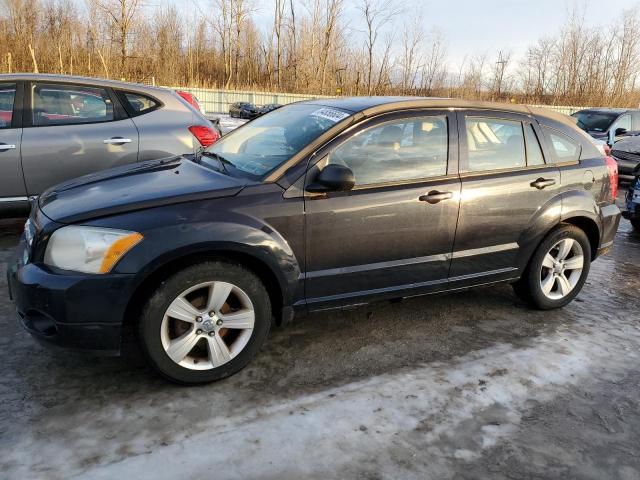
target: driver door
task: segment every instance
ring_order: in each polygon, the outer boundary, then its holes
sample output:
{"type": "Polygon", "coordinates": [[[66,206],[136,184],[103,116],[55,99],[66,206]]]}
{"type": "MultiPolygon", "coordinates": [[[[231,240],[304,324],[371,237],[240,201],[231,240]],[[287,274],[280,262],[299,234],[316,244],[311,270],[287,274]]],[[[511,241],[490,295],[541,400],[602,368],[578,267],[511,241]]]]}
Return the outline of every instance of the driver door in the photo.
{"type": "Polygon", "coordinates": [[[389,115],[348,131],[315,156],[319,160],[308,169],[306,184],[312,183],[326,164],[335,163],[349,167],[354,172],[355,186],[349,192],[305,193],[306,268],[305,287],[307,303],[311,309],[321,308],[326,304],[353,304],[359,301],[429,292],[446,288],[458,213],[460,184],[457,174],[457,132],[455,118],[449,111],[424,111],[389,115]]]}

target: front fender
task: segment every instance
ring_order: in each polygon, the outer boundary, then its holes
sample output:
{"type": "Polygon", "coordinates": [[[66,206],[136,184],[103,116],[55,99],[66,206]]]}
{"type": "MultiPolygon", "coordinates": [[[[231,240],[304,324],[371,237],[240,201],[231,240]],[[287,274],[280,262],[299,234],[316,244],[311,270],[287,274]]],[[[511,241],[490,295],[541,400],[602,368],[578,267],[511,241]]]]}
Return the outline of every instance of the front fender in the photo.
{"type": "Polygon", "coordinates": [[[138,285],[156,271],[171,262],[200,253],[204,256],[216,252],[231,252],[251,257],[265,265],[277,279],[285,305],[290,305],[303,297],[303,289],[300,280],[301,276],[300,265],[291,248],[282,236],[267,225],[258,223],[254,218],[251,223],[226,222],[222,221],[185,223],[144,231],[144,240],[126,255],[115,267],[114,273],[135,273],[138,285]]]}

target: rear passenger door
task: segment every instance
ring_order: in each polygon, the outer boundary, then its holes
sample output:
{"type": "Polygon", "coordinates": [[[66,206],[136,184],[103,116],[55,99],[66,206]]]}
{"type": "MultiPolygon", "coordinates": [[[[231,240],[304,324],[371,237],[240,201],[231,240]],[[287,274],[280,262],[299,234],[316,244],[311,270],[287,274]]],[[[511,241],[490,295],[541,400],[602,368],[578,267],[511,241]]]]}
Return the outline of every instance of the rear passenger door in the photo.
{"type": "Polygon", "coordinates": [[[20,147],[22,131],[19,115],[15,114],[14,105],[17,97],[18,83],[0,83],[0,211],[27,204],[27,199],[20,160],[20,147]]]}
{"type": "Polygon", "coordinates": [[[548,215],[560,216],[560,208],[548,210],[546,206],[560,191],[560,172],[550,159],[546,159],[541,146],[542,132],[534,119],[526,115],[489,111],[462,111],[457,114],[460,131],[460,161],[461,195],[460,211],[451,263],[450,287],[454,288],[477,283],[509,279],[518,276],[517,270],[523,267],[524,257],[519,254],[531,246],[526,244],[538,224],[552,222],[548,215]],[[545,221],[541,222],[540,215],[545,215],[545,221]]]}
{"type": "Polygon", "coordinates": [[[89,173],[138,161],[138,132],[132,121],[126,114],[110,89],[102,86],[43,82],[29,82],[25,84],[22,148],[22,163],[28,195],[38,195],[47,188],[63,181],[89,173]]]}

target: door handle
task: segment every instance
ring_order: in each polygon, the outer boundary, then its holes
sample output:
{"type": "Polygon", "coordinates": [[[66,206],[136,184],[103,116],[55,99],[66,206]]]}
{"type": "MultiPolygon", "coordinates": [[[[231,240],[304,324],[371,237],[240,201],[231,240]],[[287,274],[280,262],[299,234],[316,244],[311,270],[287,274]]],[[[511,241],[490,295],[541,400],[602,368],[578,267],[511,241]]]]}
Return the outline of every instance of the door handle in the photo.
{"type": "Polygon", "coordinates": [[[2,143],[1,145],[0,143],[0,151],[4,151],[12,149],[14,149],[17,147],[13,144],[6,144],[2,143]]]}
{"type": "Polygon", "coordinates": [[[103,142],[105,144],[110,144],[119,145],[129,143],[133,142],[132,141],[132,140],[128,138],[118,137],[113,137],[109,139],[104,139],[103,142]]]}
{"type": "Polygon", "coordinates": [[[424,201],[430,204],[436,204],[444,200],[450,199],[454,196],[452,192],[442,192],[435,190],[428,192],[428,194],[419,197],[419,201],[424,201]]]}
{"type": "Polygon", "coordinates": [[[556,181],[553,179],[546,179],[541,177],[534,181],[530,183],[530,186],[536,188],[540,190],[546,188],[544,187],[555,185],[556,181]]]}

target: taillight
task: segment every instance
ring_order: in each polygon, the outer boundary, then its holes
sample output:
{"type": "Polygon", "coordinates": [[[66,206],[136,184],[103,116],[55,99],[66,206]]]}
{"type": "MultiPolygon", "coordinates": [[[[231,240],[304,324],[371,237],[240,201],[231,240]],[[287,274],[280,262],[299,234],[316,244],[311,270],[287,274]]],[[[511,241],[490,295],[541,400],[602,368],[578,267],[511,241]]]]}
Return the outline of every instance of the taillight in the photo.
{"type": "Polygon", "coordinates": [[[193,94],[187,92],[181,91],[177,91],[175,92],[179,95],[184,99],[192,106],[197,110],[202,113],[202,110],[198,102],[193,94]]]}
{"type": "Polygon", "coordinates": [[[607,154],[605,160],[609,175],[610,185],[612,200],[615,201],[617,196],[619,178],[618,177],[618,165],[615,159],[607,154]]]}
{"type": "Polygon", "coordinates": [[[203,147],[207,147],[215,143],[220,138],[220,134],[215,130],[207,126],[202,126],[196,125],[188,127],[189,130],[199,142],[203,147]]]}

